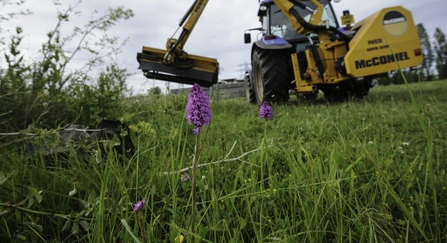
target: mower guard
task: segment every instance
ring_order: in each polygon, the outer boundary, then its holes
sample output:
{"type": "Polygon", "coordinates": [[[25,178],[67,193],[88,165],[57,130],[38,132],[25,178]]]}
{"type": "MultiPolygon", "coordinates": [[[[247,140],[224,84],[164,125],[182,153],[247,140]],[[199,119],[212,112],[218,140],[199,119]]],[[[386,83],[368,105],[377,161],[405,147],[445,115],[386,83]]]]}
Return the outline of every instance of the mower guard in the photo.
{"type": "Polygon", "coordinates": [[[196,83],[203,87],[209,87],[217,83],[218,75],[219,65],[216,59],[188,54],[186,61],[180,61],[170,64],[163,63],[163,59],[167,51],[165,50],[154,48],[144,46],[142,52],[137,54],[137,59],[139,63],[139,69],[143,70],[145,78],[149,78],[166,81],[170,81],[185,84],[192,84],[196,83]]]}

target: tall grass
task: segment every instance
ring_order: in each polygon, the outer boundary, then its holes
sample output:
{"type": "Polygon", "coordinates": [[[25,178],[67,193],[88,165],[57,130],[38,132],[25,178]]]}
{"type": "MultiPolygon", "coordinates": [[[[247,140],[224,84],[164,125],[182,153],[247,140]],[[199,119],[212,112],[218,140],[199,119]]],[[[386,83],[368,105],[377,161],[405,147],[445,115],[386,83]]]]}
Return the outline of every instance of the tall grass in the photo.
{"type": "MultiPolygon", "coordinates": [[[[197,172],[197,239],[207,242],[446,242],[447,222],[445,215],[447,204],[446,152],[447,112],[446,81],[410,84],[411,97],[406,86],[376,87],[364,101],[329,105],[323,102],[310,105],[302,105],[297,101],[273,106],[275,117],[266,123],[258,117],[259,108],[248,104],[243,100],[222,100],[212,103],[213,117],[210,125],[202,130],[201,166],[197,172]]],[[[128,99],[125,103],[127,114],[116,114],[133,126],[133,139],[138,150],[132,158],[124,160],[113,153],[101,153],[86,159],[74,155],[50,161],[44,157],[26,158],[16,152],[1,150],[0,179],[0,242],[47,242],[141,242],[145,231],[149,242],[175,242],[181,234],[188,240],[191,212],[191,184],[187,181],[180,182],[181,169],[190,167],[193,156],[195,137],[185,120],[186,96],[142,96],[128,99]],[[142,199],[147,200],[142,212],[132,211],[132,204],[142,199]],[[77,192],[72,196],[67,195],[75,186],[77,192]],[[140,225],[140,213],[144,223],[140,225]]]]}

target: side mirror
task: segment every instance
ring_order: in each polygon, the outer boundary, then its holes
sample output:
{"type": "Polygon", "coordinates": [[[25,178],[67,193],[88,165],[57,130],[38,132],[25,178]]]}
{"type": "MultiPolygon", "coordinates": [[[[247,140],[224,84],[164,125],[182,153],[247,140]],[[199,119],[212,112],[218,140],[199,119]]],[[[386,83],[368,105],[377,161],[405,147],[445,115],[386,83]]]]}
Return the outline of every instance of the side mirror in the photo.
{"type": "Polygon", "coordinates": [[[251,43],[251,35],[249,31],[248,33],[244,33],[244,43],[246,44],[251,43]]]}

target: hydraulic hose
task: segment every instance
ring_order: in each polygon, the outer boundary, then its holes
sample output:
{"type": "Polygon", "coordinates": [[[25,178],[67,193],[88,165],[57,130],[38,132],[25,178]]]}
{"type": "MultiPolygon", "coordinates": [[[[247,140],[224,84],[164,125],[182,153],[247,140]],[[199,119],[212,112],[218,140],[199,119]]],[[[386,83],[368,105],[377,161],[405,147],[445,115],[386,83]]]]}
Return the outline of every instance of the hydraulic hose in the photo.
{"type": "Polygon", "coordinates": [[[290,2],[303,9],[304,10],[306,10],[312,13],[314,13],[314,10],[309,7],[304,3],[299,0],[289,0],[290,2]]]}
{"type": "Polygon", "coordinates": [[[179,26],[183,26],[183,25],[186,20],[190,15],[197,1],[197,0],[193,2],[193,3],[185,14],[182,18],[179,23],[179,26]]]}
{"type": "MultiPolygon", "coordinates": [[[[292,8],[290,11],[290,15],[291,14],[295,17],[297,21],[304,29],[317,32],[320,31],[325,30],[328,28],[326,26],[314,25],[309,23],[305,20],[302,17],[297,10],[292,8]]],[[[349,37],[336,28],[331,26],[329,26],[329,30],[330,30],[337,33],[340,37],[342,39],[346,40],[350,40],[350,37],[349,37]]]]}

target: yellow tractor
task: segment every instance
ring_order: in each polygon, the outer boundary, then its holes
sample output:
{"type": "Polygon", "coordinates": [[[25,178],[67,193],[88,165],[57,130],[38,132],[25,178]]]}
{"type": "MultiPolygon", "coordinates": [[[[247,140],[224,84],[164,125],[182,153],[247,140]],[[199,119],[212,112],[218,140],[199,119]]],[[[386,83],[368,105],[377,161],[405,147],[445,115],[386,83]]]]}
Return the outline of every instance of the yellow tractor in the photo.
{"type": "MultiPolygon", "coordinates": [[[[330,0],[262,0],[259,4],[258,16],[262,27],[247,30],[244,34],[245,43],[251,43],[250,31],[261,31],[262,37],[252,44],[251,70],[245,77],[247,101],[251,103],[273,102],[289,99],[289,90],[295,90],[301,99],[314,99],[321,90],[329,101],[345,100],[350,97],[361,98],[368,94],[374,78],[386,76],[388,72],[401,68],[415,67],[421,64],[423,59],[419,38],[411,13],[403,7],[398,6],[383,9],[352,25],[352,16],[346,11],[343,17],[344,26],[339,25],[330,0]]],[[[183,32],[178,39],[169,39],[165,50],[143,47],[143,51],[136,56],[146,77],[189,84],[197,83],[202,86],[211,86],[217,82],[219,65],[216,59],[187,54],[183,49],[185,43],[200,15],[208,2],[207,0],[196,0],[186,14],[180,24],[183,28],[183,32]]]]}

